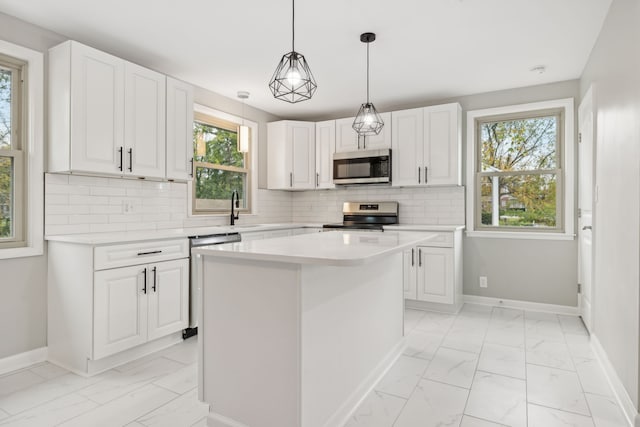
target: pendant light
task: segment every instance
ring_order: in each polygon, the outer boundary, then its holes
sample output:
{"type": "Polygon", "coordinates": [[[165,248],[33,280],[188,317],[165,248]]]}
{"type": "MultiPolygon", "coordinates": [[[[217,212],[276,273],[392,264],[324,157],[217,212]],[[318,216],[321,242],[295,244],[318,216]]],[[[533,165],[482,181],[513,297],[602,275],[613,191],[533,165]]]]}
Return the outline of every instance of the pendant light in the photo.
{"type": "Polygon", "coordinates": [[[317,85],[305,57],[300,53],[295,51],[295,0],[292,0],[293,5],[292,14],[292,51],[283,55],[270,81],[269,86],[275,98],[283,100],[290,103],[295,103],[310,99],[316,91],[317,85]]]}
{"type": "Polygon", "coordinates": [[[360,41],[367,44],[367,98],[366,103],[362,104],[354,121],[352,126],[355,131],[360,135],[366,136],[379,134],[384,125],[384,122],[373,104],[369,99],[369,44],[377,39],[375,33],[364,33],[360,35],[360,41]]]}
{"type": "Polygon", "coordinates": [[[249,96],[249,92],[243,91],[238,91],[237,94],[238,98],[242,99],[242,124],[239,126],[237,140],[237,151],[243,153],[249,152],[249,134],[250,130],[249,127],[244,124],[244,107],[245,101],[249,96]]]}

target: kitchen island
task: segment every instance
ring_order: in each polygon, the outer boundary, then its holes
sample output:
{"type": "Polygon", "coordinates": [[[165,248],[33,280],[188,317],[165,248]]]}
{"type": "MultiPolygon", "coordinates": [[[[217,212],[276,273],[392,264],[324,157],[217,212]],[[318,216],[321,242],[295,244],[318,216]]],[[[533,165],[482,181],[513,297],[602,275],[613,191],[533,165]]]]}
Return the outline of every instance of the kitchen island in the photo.
{"type": "Polygon", "coordinates": [[[406,232],[359,232],[334,231],[327,232],[198,248],[192,251],[197,260],[196,274],[202,289],[199,341],[199,397],[210,405],[208,426],[261,427],[341,427],[351,412],[402,352],[404,347],[403,328],[403,290],[398,278],[402,277],[402,250],[428,240],[424,233],[406,232]]]}

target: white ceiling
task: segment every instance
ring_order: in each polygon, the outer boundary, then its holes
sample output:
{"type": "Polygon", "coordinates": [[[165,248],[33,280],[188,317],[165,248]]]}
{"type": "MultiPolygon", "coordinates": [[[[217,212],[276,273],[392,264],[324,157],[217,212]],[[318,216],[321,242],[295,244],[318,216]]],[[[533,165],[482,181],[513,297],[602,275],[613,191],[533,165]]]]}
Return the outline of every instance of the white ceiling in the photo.
{"type": "Polygon", "coordinates": [[[0,0],[0,11],[125,58],[232,98],[242,89],[252,93],[246,103],[285,118],[314,118],[354,115],[366,97],[365,76],[366,47],[358,38],[362,32],[375,32],[378,38],[371,46],[371,99],[381,112],[405,104],[578,78],[581,74],[612,0],[296,0],[296,50],[305,55],[318,82],[317,94],[309,101],[293,104],[273,99],[267,84],[281,56],[291,50],[291,0],[119,0],[99,1],[77,0],[0,0]],[[529,70],[541,64],[547,71],[541,75],[529,70]]]}

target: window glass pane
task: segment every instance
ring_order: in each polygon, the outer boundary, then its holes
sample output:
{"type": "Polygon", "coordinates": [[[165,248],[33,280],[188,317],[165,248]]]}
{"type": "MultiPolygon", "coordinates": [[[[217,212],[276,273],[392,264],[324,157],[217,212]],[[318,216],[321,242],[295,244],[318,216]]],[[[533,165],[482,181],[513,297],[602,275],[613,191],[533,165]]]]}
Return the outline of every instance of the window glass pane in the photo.
{"type": "Polygon", "coordinates": [[[237,132],[231,131],[206,124],[194,122],[194,141],[195,161],[200,162],[204,162],[244,168],[245,157],[243,153],[237,151],[237,132]]]}
{"type": "Polygon", "coordinates": [[[481,154],[482,164],[481,170],[486,172],[497,171],[516,171],[546,169],[555,169],[557,161],[556,150],[558,133],[559,129],[557,116],[542,117],[488,122],[481,123],[480,133],[482,156],[481,154]]]}
{"type": "Polygon", "coordinates": [[[481,226],[505,227],[554,228],[558,226],[556,216],[556,188],[557,180],[556,174],[532,174],[528,175],[502,176],[481,176],[481,226]]]}
{"type": "Polygon", "coordinates": [[[8,70],[0,68],[0,149],[11,149],[11,143],[12,117],[11,111],[12,79],[12,72],[8,70]]]}
{"type": "Polygon", "coordinates": [[[7,157],[0,157],[0,239],[14,238],[13,211],[13,188],[14,184],[13,175],[13,158],[7,157]]]}
{"type": "Polygon", "coordinates": [[[230,171],[219,169],[203,167],[196,164],[195,188],[196,209],[217,210],[230,210],[230,202],[233,189],[237,190],[240,198],[240,208],[243,209],[247,207],[246,201],[247,173],[230,171]]]}

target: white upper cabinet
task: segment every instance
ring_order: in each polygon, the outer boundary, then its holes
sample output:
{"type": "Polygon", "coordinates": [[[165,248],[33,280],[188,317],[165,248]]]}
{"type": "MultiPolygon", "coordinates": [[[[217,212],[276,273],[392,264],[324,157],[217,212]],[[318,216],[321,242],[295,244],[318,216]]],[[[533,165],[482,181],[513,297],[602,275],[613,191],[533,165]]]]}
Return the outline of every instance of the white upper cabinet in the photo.
{"type": "Polygon", "coordinates": [[[462,181],[461,172],[461,126],[462,118],[461,106],[457,103],[452,103],[424,108],[424,143],[423,164],[425,168],[425,183],[429,185],[461,185],[462,181]]]}
{"type": "Polygon", "coordinates": [[[112,174],[122,174],[121,153],[124,143],[124,60],[89,47],[69,41],[51,49],[49,57],[49,157],[49,171],[73,171],[112,174]]]}
{"type": "Polygon", "coordinates": [[[335,120],[336,136],[336,146],[335,153],[357,151],[360,147],[361,142],[359,139],[358,135],[352,127],[354,119],[354,116],[349,118],[346,118],[335,120]]]}
{"type": "Polygon", "coordinates": [[[368,136],[359,136],[352,127],[355,117],[341,119],[335,120],[336,132],[336,148],[335,152],[348,152],[367,149],[368,150],[391,148],[392,133],[391,135],[392,125],[391,123],[392,117],[391,113],[382,113],[380,115],[384,123],[384,126],[378,135],[368,136]]]}
{"type": "Polygon", "coordinates": [[[125,160],[125,174],[144,177],[165,178],[165,167],[166,143],[165,133],[166,83],[164,75],[125,61],[125,142],[124,146],[126,151],[125,160]]]}
{"type": "Polygon", "coordinates": [[[441,185],[461,185],[461,108],[459,104],[453,103],[437,106],[397,111],[392,112],[392,120],[393,144],[392,148],[393,174],[392,182],[394,186],[441,185]]]}
{"type": "Polygon", "coordinates": [[[333,155],[335,151],[336,135],[336,128],[334,119],[329,121],[319,122],[315,123],[316,139],[315,143],[316,151],[315,157],[316,167],[316,188],[321,189],[330,188],[334,188],[333,179],[333,155]]]}
{"type": "Polygon", "coordinates": [[[68,41],[49,50],[49,159],[48,170],[52,172],[76,172],[160,179],[166,178],[189,180],[190,158],[186,148],[187,128],[191,131],[192,121],[193,96],[186,84],[169,86],[171,104],[167,110],[167,80],[164,75],[76,42],[68,41]],[[167,174],[167,131],[171,131],[170,147],[175,150],[169,153],[171,163],[167,174]],[[175,148],[178,140],[182,145],[179,149],[175,148]]]}
{"type": "Polygon", "coordinates": [[[392,185],[397,186],[418,185],[423,183],[422,170],[422,161],[424,148],[423,135],[423,108],[412,109],[392,112],[392,185]]]}
{"type": "Polygon", "coordinates": [[[167,76],[166,81],[166,173],[167,179],[188,180],[193,178],[193,108],[193,86],[167,76]]]}
{"type": "Polygon", "coordinates": [[[316,184],[315,163],[315,123],[311,122],[292,121],[268,122],[268,189],[314,189],[316,184]]]}

